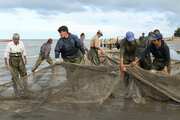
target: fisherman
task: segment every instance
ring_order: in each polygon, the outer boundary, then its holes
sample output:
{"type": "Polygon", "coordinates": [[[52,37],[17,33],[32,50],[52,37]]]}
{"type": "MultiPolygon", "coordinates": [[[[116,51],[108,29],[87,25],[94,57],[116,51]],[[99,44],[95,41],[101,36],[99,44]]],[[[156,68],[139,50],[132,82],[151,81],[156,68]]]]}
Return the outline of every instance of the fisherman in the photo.
{"type": "Polygon", "coordinates": [[[59,56],[61,52],[61,57],[62,57],[64,62],[67,62],[80,64],[81,60],[79,51],[79,49],[82,53],[84,57],[85,51],[83,45],[83,43],[77,36],[70,33],[69,32],[67,27],[65,26],[61,26],[58,30],[59,33],[61,37],[58,41],[55,48],[55,54],[56,62],[59,63],[60,63],[60,61],[59,56]]]}
{"type": "Polygon", "coordinates": [[[102,54],[103,53],[104,55],[104,51],[99,47],[99,39],[102,35],[103,37],[103,35],[102,31],[98,30],[96,35],[92,38],[90,45],[89,58],[90,61],[95,65],[100,65],[100,61],[98,53],[98,50],[100,50],[102,54]]]}
{"type": "Polygon", "coordinates": [[[136,59],[139,55],[139,49],[140,45],[139,40],[135,39],[134,37],[134,33],[132,32],[127,32],[126,34],[126,38],[122,39],[120,43],[120,61],[121,69],[119,70],[124,71],[126,71],[126,67],[125,69],[124,64],[129,64],[136,59]]]}
{"type": "MultiPolygon", "coordinates": [[[[17,81],[19,77],[19,73],[21,78],[22,77],[23,77],[27,75],[26,69],[25,66],[27,64],[26,53],[24,45],[22,41],[19,41],[20,37],[20,35],[18,33],[14,33],[13,36],[13,41],[8,43],[6,48],[5,55],[5,66],[8,67],[7,57],[9,56],[9,63],[10,69],[12,73],[12,80],[14,89],[16,94],[19,94],[20,91],[18,91],[18,85],[17,87],[18,82],[17,81]],[[24,62],[22,57],[22,56],[24,56],[24,62]]],[[[25,90],[27,86],[27,85],[26,81],[23,81],[24,89],[25,90]]]]}
{"type": "MultiPolygon", "coordinates": [[[[156,34],[153,32],[149,32],[148,36],[141,40],[140,45],[140,54],[141,54],[148,48],[152,41],[152,36],[156,34]]],[[[152,64],[152,63],[151,59],[150,54],[148,54],[141,60],[140,61],[140,67],[147,70],[151,70],[152,64]]]]}
{"type": "Polygon", "coordinates": [[[145,33],[142,33],[142,37],[141,35],[139,38],[140,43],[145,37],[145,33]]]}
{"type": "Polygon", "coordinates": [[[85,34],[83,33],[81,33],[80,38],[80,39],[83,43],[83,46],[86,51],[88,51],[88,49],[84,43],[85,38],[85,34]]]}
{"type": "Polygon", "coordinates": [[[171,66],[170,59],[170,55],[169,48],[163,39],[163,37],[161,33],[158,33],[153,36],[153,41],[150,45],[136,60],[131,63],[132,67],[133,66],[137,65],[138,61],[144,58],[147,54],[152,53],[152,54],[154,57],[152,68],[152,69],[157,70],[162,70],[166,72],[170,73],[171,66]]]}
{"type": "MultiPolygon", "coordinates": [[[[80,39],[83,43],[83,46],[86,51],[88,51],[88,49],[84,43],[85,35],[86,34],[82,33],[81,32],[80,39]]],[[[81,60],[85,59],[84,58],[84,57],[83,53],[79,50],[81,60]]]]}
{"type": "Polygon", "coordinates": [[[117,36],[117,40],[115,44],[115,45],[117,49],[120,49],[120,41],[117,36]]]}
{"type": "MultiPolygon", "coordinates": [[[[140,54],[142,54],[149,46],[152,42],[153,40],[153,36],[158,33],[159,33],[161,32],[157,29],[155,29],[154,32],[149,32],[148,36],[142,39],[140,43],[140,54]]],[[[141,59],[139,63],[140,63],[140,67],[147,70],[151,70],[152,66],[152,61],[150,55],[151,54],[147,54],[143,59],[141,59]]]]}
{"type": "Polygon", "coordinates": [[[33,73],[43,61],[48,62],[51,66],[53,63],[53,62],[50,56],[49,56],[51,49],[51,44],[53,43],[53,39],[51,38],[49,38],[48,41],[41,46],[40,53],[35,65],[32,70],[33,73]]]}

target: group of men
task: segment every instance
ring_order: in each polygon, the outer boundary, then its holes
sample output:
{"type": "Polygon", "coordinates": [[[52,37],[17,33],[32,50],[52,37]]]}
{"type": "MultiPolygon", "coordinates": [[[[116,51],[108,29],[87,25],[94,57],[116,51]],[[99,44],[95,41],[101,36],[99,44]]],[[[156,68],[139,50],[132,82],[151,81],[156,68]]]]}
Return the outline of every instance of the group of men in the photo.
{"type": "MultiPolygon", "coordinates": [[[[80,63],[84,58],[85,50],[90,52],[89,53],[89,55],[93,57],[94,59],[89,60],[96,65],[99,65],[100,63],[97,50],[101,50],[102,53],[103,51],[103,50],[99,48],[99,38],[103,35],[101,31],[99,30],[95,36],[93,38],[91,42],[91,47],[89,51],[88,48],[87,48],[83,41],[85,39],[85,35],[83,32],[80,36],[80,40],[76,35],[69,33],[67,26],[62,26],[58,29],[59,35],[60,33],[60,38],[57,42],[55,49],[55,53],[56,63],[60,63],[59,55],[61,54],[61,57],[65,63],[66,62],[81,64],[80,63]]],[[[27,75],[26,69],[25,65],[27,64],[26,53],[24,45],[22,41],[20,41],[20,36],[18,33],[14,33],[16,34],[13,34],[13,41],[8,43],[5,53],[5,65],[6,67],[11,66],[9,67],[13,70],[13,74],[12,79],[15,92],[15,94],[18,90],[17,89],[17,84],[15,79],[19,78],[19,73],[21,78],[27,75]],[[9,55],[9,66],[8,63],[7,58],[9,55]],[[24,55],[24,59],[23,61],[23,57],[24,55]]],[[[33,73],[43,61],[47,61],[52,66],[53,62],[49,54],[50,54],[51,48],[51,44],[53,43],[53,39],[49,38],[48,41],[41,46],[40,53],[35,65],[32,70],[33,73]]]]}
{"type": "Polygon", "coordinates": [[[126,71],[126,67],[124,67],[124,64],[130,64],[131,66],[140,65],[140,67],[145,68],[143,69],[149,70],[153,69],[154,70],[163,71],[167,73],[170,73],[171,68],[170,55],[169,47],[168,46],[163,39],[163,37],[159,30],[157,29],[153,31],[155,32],[150,32],[148,36],[146,37],[142,36],[141,41],[138,40],[134,38],[134,33],[132,32],[127,32],[126,34],[126,38],[122,39],[120,43],[120,55],[121,71],[126,71]],[[154,58],[152,63],[151,61],[151,58],[150,54],[151,52],[154,58]],[[137,63],[141,62],[140,63],[140,64],[137,63]]]}
{"type": "MultiPolygon", "coordinates": [[[[134,33],[130,32],[126,32],[126,38],[122,39],[120,43],[120,60],[121,70],[124,71],[127,69],[124,66],[124,64],[130,64],[133,66],[138,65],[138,61],[140,61],[140,66],[145,69],[150,70],[150,69],[163,70],[166,72],[170,72],[170,58],[169,49],[167,45],[162,39],[163,38],[161,33],[156,31],[153,34],[147,37],[142,38],[141,43],[136,39],[134,37],[134,33]],[[152,53],[155,58],[153,61],[152,66],[151,63],[150,52],[152,53]]],[[[100,65],[99,55],[98,54],[98,50],[100,50],[104,55],[104,51],[99,47],[99,38],[103,35],[102,31],[98,30],[96,35],[92,38],[90,45],[90,50],[87,48],[83,41],[85,39],[85,35],[83,32],[80,36],[80,40],[76,35],[70,33],[67,27],[66,26],[63,26],[59,27],[58,31],[60,35],[60,39],[58,40],[54,50],[55,52],[56,63],[60,63],[60,59],[59,58],[60,54],[64,62],[67,62],[80,64],[80,62],[84,59],[85,51],[89,51],[88,54],[88,59],[95,65],[100,65]]],[[[19,41],[20,37],[20,35],[16,33],[13,36],[13,41],[8,43],[5,53],[5,65],[8,66],[7,58],[9,55],[9,64],[10,66],[13,70],[17,78],[19,77],[19,73],[21,77],[23,77],[27,75],[27,74],[25,66],[27,64],[26,53],[24,45],[22,41],[19,41]],[[22,57],[22,56],[24,56],[24,61],[22,57]]],[[[35,65],[32,70],[33,73],[43,61],[47,61],[51,66],[54,63],[49,55],[51,50],[51,45],[54,41],[50,38],[49,37],[48,41],[41,46],[40,53],[35,65]]],[[[16,83],[12,77],[13,84],[15,91],[17,91],[17,87],[16,83]]]]}

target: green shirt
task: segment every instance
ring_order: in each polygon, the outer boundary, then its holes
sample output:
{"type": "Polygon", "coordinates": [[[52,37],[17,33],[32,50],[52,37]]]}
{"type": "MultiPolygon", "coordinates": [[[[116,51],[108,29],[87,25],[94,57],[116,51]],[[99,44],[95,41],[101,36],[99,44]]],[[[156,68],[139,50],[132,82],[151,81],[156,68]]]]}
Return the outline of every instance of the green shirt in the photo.
{"type": "Polygon", "coordinates": [[[139,56],[139,52],[140,44],[139,40],[135,39],[133,44],[132,45],[129,41],[128,43],[128,40],[125,38],[121,40],[120,45],[120,58],[124,58],[124,63],[129,64],[130,61],[131,62],[135,60],[136,59],[134,58],[139,56]],[[129,62],[127,62],[128,60],[129,62]]]}

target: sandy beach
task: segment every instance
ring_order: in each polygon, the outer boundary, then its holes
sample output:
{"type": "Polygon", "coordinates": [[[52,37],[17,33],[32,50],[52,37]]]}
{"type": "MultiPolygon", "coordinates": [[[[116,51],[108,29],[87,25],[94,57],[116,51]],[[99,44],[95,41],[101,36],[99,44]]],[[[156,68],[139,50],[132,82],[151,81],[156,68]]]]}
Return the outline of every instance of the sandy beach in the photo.
{"type": "Polygon", "coordinates": [[[171,39],[173,38],[166,38],[164,39],[167,44],[180,44],[180,37],[176,37],[176,38],[171,39]]]}

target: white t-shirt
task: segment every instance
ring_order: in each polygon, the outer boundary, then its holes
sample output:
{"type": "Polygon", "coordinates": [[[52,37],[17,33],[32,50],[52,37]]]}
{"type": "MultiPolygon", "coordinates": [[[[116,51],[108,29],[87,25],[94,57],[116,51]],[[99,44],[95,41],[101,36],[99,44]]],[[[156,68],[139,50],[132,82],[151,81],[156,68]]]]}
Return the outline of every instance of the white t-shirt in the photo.
{"type": "Polygon", "coordinates": [[[10,41],[7,45],[6,50],[4,56],[5,57],[7,58],[10,53],[20,53],[24,56],[26,56],[26,53],[24,45],[22,41],[19,41],[19,42],[16,46],[13,40],[11,43],[10,41]]]}

